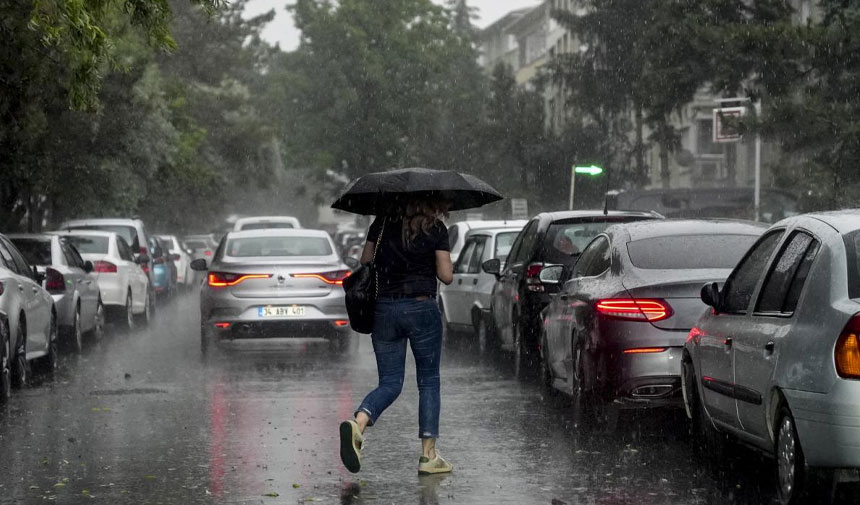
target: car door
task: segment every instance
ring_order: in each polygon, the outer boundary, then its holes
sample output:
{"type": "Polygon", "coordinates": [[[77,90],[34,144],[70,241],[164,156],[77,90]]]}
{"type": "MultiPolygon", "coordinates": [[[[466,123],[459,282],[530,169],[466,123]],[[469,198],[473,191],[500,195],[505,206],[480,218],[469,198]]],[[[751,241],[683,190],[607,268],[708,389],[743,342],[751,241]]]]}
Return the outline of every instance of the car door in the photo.
{"type": "Polygon", "coordinates": [[[132,250],[122,237],[116,236],[117,246],[120,257],[127,267],[127,272],[128,285],[132,292],[132,299],[133,307],[138,311],[145,305],[145,301],[148,294],[148,289],[149,277],[140,267],[136,261],[132,250]]]}
{"type": "Polygon", "coordinates": [[[466,324],[463,306],[465,302],[465,291],[464,278],[467,274],[469,265],[476,248],[476,240],[470,236],[466,241],[454,266],[454,274],[452,283],[446,287],[445,292],[446,296],[443,300],[444,307],[448,322],[459,325],[466,324]]]}
{"type": "Polygon", "coordinates": [[[15,265],[19,283],[19,289],[25,300],[25,314],[27,322],[27,352],[46,350],[53,301],[49,293],[42,288],[33,276],[32,268],[16,248],[4,237],[2,239],[15,265]]]}
{"type": "Polygon", "coordinates": [[[490,308],[492,301],[491,299],[493,286],[495,283],[495,277],[485,272],[481,269],[481,265],[486,261],[495,257],[495,247],[497,235],[486,237],[481,256],[475,256],[476,264],[472,267],[477,269],[476,278],[477,281],[471,292],[471,297],[483,311],[490,308]]]}
{"type": "Polygon", "coordinates": [[[753,313],[748,324],[735,330],[734,338],[735,394],[740,425],[745,432],[760,440],[769,440],[770,435],[767,420],[768,393],[779,354],[780,342],[791,329],[795,309],[807,277],[820,249],[820,242],[806,231],[796,230],[790,233],[771,262],[756,301],[753,313]]]}
{"type": "Polygon", "coordinates": [[[720,294],[721,301],[720,313],[709,315],[699,330],[697,353],[700,365],[698,378],[701,383],[703,402],[711,416],[717,423],[736,429],[739,425],[735,395],[734,340],[738,333],[751,323],[749,313],[753,295],[763,276],[765,269],[785,230],[774,230],[764,236],[754,245],[728,278],[720,294]]]}
{"type": "Polygon", "coordinates": [[[471,237],[474,247],[464,273],[460,277],[459,282],[462,282],[461,288],[461,318],[462,324],[472,326],[473,322],[472,317],[472,310],[476,304],[476,295],[480,277],[482,273],[480,267],[483,261],[488,239],[487,235],[479,235],[471,237]]]}
{"type": "Polygon", "coordinates": [[[77,250],[74,245],[65,240],[61,240],[61,244],[64,249],[64,253],[69,261],[69,266],[74,275],[81,302],[81,315],[83,330],[88,331],[94,326],[99,296],[99,289],[94,275],[86,271],[86,267],[85,262],[77,250]]]}
{"type": "MultiPolygon", "coordinates": [[[[520,290],[527,266],[528,261],[532,254],[539,228],[539,221],[535,218],[524,229],[514,245],[514,249],[509,257],[497,288],[500,292],[499,301],[499,319],[502,323],[499,334],[503,344],[513,345],[513,326],[515,317],[519,317],[520,311],[520,290]]],[[[494,302],[494,312],[497,307],[494,302]]]]}

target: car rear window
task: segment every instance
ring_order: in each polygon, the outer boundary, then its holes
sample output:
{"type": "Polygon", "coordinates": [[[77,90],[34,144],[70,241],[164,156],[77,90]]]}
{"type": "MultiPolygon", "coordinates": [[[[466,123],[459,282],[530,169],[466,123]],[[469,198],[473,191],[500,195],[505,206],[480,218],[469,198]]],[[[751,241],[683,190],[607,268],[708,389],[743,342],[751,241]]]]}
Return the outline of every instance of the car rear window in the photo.
{"type": "Polygon", "coordinates": [[[495,250],[493,258],[498,258],[504,264],[510,252],[514,242],[519,233],[517,230],[513,232],[499,233],[496,237],[495,250]]]}
{"type": "Polygon", "coordinates": [[[66,236],[66,240],[74,245],[81,254],[108,254],[109,250],[109,241],[108,237],[88,236],[82,236],[71,235],[66,236]]]}
{"type": "Polygon", "coordinates": [[[846,235],[843,237],[846,248],[847,257],[848,279],[848,284],[849,296],[852,300],[860,298],[860,231],[856,231],[846,235]]]}
{"type": "Polygon", "coordinates": [[[200,241],[186,241],[185,243],[188,248],[193,249],[205,249],[209,248],[209,246],[206,242],[200,241]]]}
{"type": "Polygon", "coordinates": [[[135,253],[141,246],[135,227],[120,225],[81,225],[67,228],[69,230],[83,229],[90,230],[96,230],[116,233],[124,239],[132,248],[135,253]]]}
{"type": "Polygon", "coordinates": [[[51,243],[50,239],[11,239],[12,243],[18,248],[29,264],[33,265],[46,266],[52,264],[51,243]]]}
{"type": "Polygon", "coordinates": [[[631,261],[636,268],[673,270],[692,269],[733,269],[746,252],[759,237],[754,235],[711,234],[701,235],[680,235],[650,238],[634,241],[626,244],[631,261]]]}
{"type": "Polygon", "coordinates": [[[543,245],[543,261],[547,263],[570,264],[574,259],[572,255],[581,253],[591,241],[608,227],[627,220],[612,219],[608,220],[604,219],[596,220],[592,219],[587,221],[555,222],[549,226],[543,245]]]}
{"type": "Polygon", "coordinates": [[[320,237],[293,237],[259,237],[237,238],[228,240],[225,256],[234,257],[283,257],[306,256],[327,256],[333,253],[329,241],[320,237]]]}
{"type": "Polygon", "coordinates": [[[253,223],[243,224],[241,227],[241,231],[257,230],[266,229],[292,229],[296,227],[293,224],[288,222],[261,222],[259,223],[253,223]]]}

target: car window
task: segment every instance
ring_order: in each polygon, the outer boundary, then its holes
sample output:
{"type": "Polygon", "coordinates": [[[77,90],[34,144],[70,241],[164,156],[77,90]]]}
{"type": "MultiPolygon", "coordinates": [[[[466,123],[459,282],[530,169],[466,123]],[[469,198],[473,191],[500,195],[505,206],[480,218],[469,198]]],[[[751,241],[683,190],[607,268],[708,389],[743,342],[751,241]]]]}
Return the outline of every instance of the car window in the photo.
{"type": "Polygon", "coordinates": [[[20,275],[32,278],[33,275],[30,266],[27,261],[14,246],[10,243],[6,241],[6,245],[9,253],[16,267],[17,271],[20,275]]]}
{"type": "Polygon", "coordinates": [[[17,266],[12,258],[12,256],[4,242],[0,239],[0,261],[2,261],[4,267],[14,272],[18,272],[17,266]]]}
{"type": "Polygon", "coordinates": [[[120,258],[126,261],[133,261],[133,254],[129,246],[125,240],[121,237],[117,235],[117,247],[120,258]]]}
{"type": "Polygon", "coordinates": [[[762,289],[756,308],[756,312],[792,313],[795,307],[812,262],[818,250],[818,242],[808,234],[803,232],[794,232],[786,242],[782,249],[773,262],[762,289]]]}
{"type": "Polygon", "coordinates": [[[505,262],[505,270],[510,270],[515,262],[515,257],[519,249],[522,242],[523,237],[527,230],[531,227],[532,223],[529,223],[525,228],[518,233],[513,243],[505,262]]]}
{"type": "Polygon", "coordinates": [[[79,253],[74,244],[69,243],[65,243],[65,247],[66,246],[72,259],[72,265],[77,266],[78,268],[85,269],[85,262],[79,253]]]}
{"type": "Polygon", "coordinates": [[[607,269],[611,262],[607,258],[610,249],[609,245],[609,241],[604,235],[595,239],[588,245],[579,258],[574,267],[572,278],[593,276],[601,273],[607,269]]]}
{"type": "Polygon", "coordinates": [[[784,231],[778,230],[766,235],[756,243],[728,278],[722,292],[722,311],[739,314],[747,312],[754,290],[765,269],[770,258],[784,231]]]}
{"type": "Polygon", "coordinates": [[[453,225],[448,229],[449,239],[449,247],[452,252],[459,241],[459,225],[453,225]]]}
{"type": "Polygon", "coordinates": [[[679,235],[642,239],[627,243],[627,249],[631,262],[635,267],[643,269],[664,269],[669,270],[692,269],[730,269],[735,267],[743,255],[756,240],[758,235],[705,234],[707,235],[679,235]]]}
{"type": "Polygon", "coordinates": [[[467,273],[472,274],[476,274],[480,273],[480,266],[483,260],[487,239],[487,237],[483,236],[475,238],[475,247],[468,268],[467,273]]]}
{"type": "Polygon", "coordinates": [[[860,298],[860,231],[855,231],[845,235],[843,239],[846,251],[848,285],[849,297],[854,299],[860,298]]]}
{"type": "Polygon", "coordinates": [[[109,237],[77,235],[78,236],[70,235],[65,237],[66,241],[71,244],[82,254],[107,254],[109,251],[109,237]]]}
{"type": "Polygon", "coordinates": [[[43,266],[51,265],[53,263],[52,256],[51,243],[50,239],[24,238],[13,238],[11,241],[29,264],[43,266]]]}
{"type": "Polygon", "coordinates": [[[503,263],[504,263],[509,255],[514,242],[519,233],[517,232],[506,232],[497,234],[495,238],[495,251],[492,257],[497,258],[503,263]]]}
{"type": "Polygon", "coordinates": [[[537,237],[539,229],[539,223],[535,220],[530,223],[528,227],[524,232],[518,248],[514,254],[514,264],[523,263],[530,260],[533,254],[537,240],[537,237]]]}
{"type": "Polygon", "coordinates": [[[329,240],[322,237],[311,237],[289,236],[280,237],[273,236],[257,237],[238,238],[229,240],[226,249],[226,255],[233,257],[281,257],[304,256],[330,256],[333,252],[329,240]]]}
{"type": "Polygon", "coordinates": [[[116,225],[82,225],[67,228],[71,230],[80,229],[85,229],[112,232],[116,233],[126,241],[134,251],[138,251],[141,247],[136,229],[132,226],[116,225]]]}
{"type": "Polygon", "coordinates": [[[476,240],[471,238],[466,241],[463,249],[460,254],[454,267],[454,273],[457,274],[467,273],[469,263],[475,250],[476,240]]]}

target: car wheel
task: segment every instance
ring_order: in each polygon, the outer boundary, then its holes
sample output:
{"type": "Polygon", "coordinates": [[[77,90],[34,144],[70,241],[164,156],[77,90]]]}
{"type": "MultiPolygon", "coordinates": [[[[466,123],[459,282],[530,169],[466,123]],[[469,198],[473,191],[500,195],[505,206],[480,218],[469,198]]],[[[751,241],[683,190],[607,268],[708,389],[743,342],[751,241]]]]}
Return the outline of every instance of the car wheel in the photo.
{"type": "Polygon", "coordinates": [[[553,386],[554,380],[553,374],[549,364],[548,353],[548,341],[546,335],[544,334],[541,339],[540,358],[541,356],[541,384],[545,392],[552,396],[557,396],[558,390],[553,386]]]}
{"type": "Polygon", "coordinates": [[[779,411],[779,420],[776,434],[775,449],[778,483],[778,494],[780,501],[783,505],[794,505],[804,503],[828,503],[832,501],[835,489],[834,473],[829,470],[810,471],[806,466],[803,451],[797,433],[795,422],[790,411],[786,406],[782,406],[779,411]]]}
{"type": "Polygon", "coordinates": [[[609,401],[602,397],[600,393],[586,384],[586,373],[585,360],[587,359],[586,352],[581,345],[575,345],[573,350],[574,378],[573,395],[571,401],[573,412],[574,426],[581,429],[605,431],[607,433],[614,433],[617,427],[620,413],[619,409],[609,401]]]}
{"type": "MultiPolygon", "coordinates": [[[[52,376],[58,367],[59,345],[56,316],[57,315],[53,314],[52,315],[49,339],[47,351],[47,355],[40,359],[38,363],[39,369],[40,372],[52,376]]],[[[78,330],[78,335],[81,335],[78,330]]]]}
{"type": "Polygon", "coordinates": [[[127,295],[125,306],[125,318],[124,325],[126,329],[130,330],[134,329],[135,325],[135,316],[133,310],[133,301],[131,291],[127,295]]]}
{"type": "Polygon", "coordinates": [[[19,323],[14,346],[13,358],[12,367],[13,365],[12,385],[18,388],[23,387],[29,384],[29,378],[30,372],[29,363],[26,358],[26,332],[23,325],[19,323]]]}
{"type": "Polygon", "coordinates": [[[139,321],[142,326],[147,326],[151,324],[154,318],[155,304],[153,300],[154,295],[147,293],[147,295],[145,298],[144,309],[143,313],[139,315],[139,321]]]}
{"type": "Polygon", "coordinates": [[[521,337],[520,324],[516,315],[513,315],[511,321],[512,343],[512,349],[514,370],[516,376],[520,376],[524,358],[523,345],[521,337]]]}
{"type": "Polygon", "coordinates": [[[73,352],[80,354],[83,348],[80,314],[80,304],[76,308],[72,327],[68,342],[73,352]]]}
{"type": "Polygon", "coordinates": [[[685,405],[692,420],[692,432],[694,444],[700,456],[704,458],[707,465],[715,465],[713,469],[718,469],[726,453],[728,441],[725,435],[717,430],[712,423],[699,393],[697,378],[691,361],[686,356],[682,363],[683,392],[687,399],[685,405]]]}
{"type": "Polygon", "coordinates": [[[9,332],[8,324],[0,324],[0,403],[6,403],[11,396],[12,376],[12,351],[11,338],[9,332]]]}
{"type": "Polygon", "coordinates": [[[484,317],[479,315],[475,324],[475,339],[479,354],[483,355],[487,353],[489,349],[488,334],[487,325],[484,317]]]}
{"type": "Polygon", "coordinates": [[[90,333],[92,339],[97,342],[101,340],[104,336],[105,316],[105,309],[101,299],[99,299],[97,305],[94,321],[94,325],[90,333]]]}

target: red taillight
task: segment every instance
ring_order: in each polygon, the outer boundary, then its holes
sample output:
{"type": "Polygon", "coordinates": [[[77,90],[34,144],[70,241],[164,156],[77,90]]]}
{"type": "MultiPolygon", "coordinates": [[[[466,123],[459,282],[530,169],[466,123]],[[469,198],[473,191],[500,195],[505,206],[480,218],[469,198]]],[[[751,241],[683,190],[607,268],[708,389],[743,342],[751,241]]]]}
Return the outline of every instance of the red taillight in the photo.
{"type": "Polygon", "coordinates": [[[205,256],[212,256],[212,254],[213,254],[211,250],[206,250],[204,253],[205,256]]]}
{"type": "Polygon", "coordinates": [[[49,293],[61,293],[65,291],[65,280],[63,275],[55,269],[49,268],[46,269],[45,288],[49,293]]]}
{"type": "Polygon", "coordinates": [[[693,327],[688,334],[686,342],[693,342],[698,345],[702,332],[699,328],[693,327]]]}
{"type": "Polygon", "coordinates": [[[544,264],[540,263],[532,263],[526,269],[526,290],[533,292],[541,292],[545,291],[544,287],[539,278],[540,274],[544,267],[544,264]]]}
{"type": "Polygon", "coordinates": [[[272,274],[240,274],[217,272],[213,272],[208,274],[208,285],[211,287],[223,287],[234,286],[248,279],[262,279],[271,278],[272,274]]]}
{"type": "Polygon", "coordinates": [[[100,260],[93,263],[93,272],[100,273],[117,273],[117,265],[107,261],[100,260]]]}
{"type": "Polygon", "coordinates": [[[526,272],[526,278],[538,278],[540,274],[544,267],[543,263],[535,263],[528,266],[526,272]]]}
{"type": "Polygon", "coordinates": [[[350,324],[348,320],[337,320],[333,323],[338,327],[344,327],[350,324]]]}
{"type": "Polygon", "coordinates": [[[860,314],[856,314],[848,323],[839,338],[835,346],[834,357],[836,369],[840,377],[851,379],[860,379],[860,314]]]}
{"type": "Polygon", "coordinates": [[[334,271],[319,273],[291,274],[292,277],[297,278],[315,278],[329,284],[343,285],[343,280],[350,276],[352,272],[349,270],[337,270],[339,271],[334,271]]]}
{"type": "Polygon", "coordinates": [[[625,354],[648,354],[661,353],[666,351],[668,349],[665,347],[651,347],[647,348],[635,348],[627,349],[622,352],[625,354]]]}
{"type": "MultiPolygon", "coordinates": [[[[143,272],[149,274],[150,270],[150,266],[149,263],[145,263],[147,264],[141,264],[141,268],[143,272]]],[[[142,256],[148,256],[148,252],[146,248],[144,247],[140,247],[139,250],[139,254],[142,256]]]]}
{"type": "Polygon", "coordinates": [[[672,314],[672,309],[665,301],[656,299],[608,299],[597,302],[597,311],[601,314],[610,317],[620,319],[655,322],[669,318],[672,314]]]}
{"type": "Polygon", "coordinates": [[[231,323],[227,322],[217,322],[213,324],[216,328],[223,329],[229,329],[231,325],[231,323]]]}

